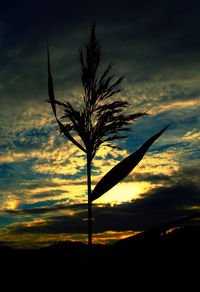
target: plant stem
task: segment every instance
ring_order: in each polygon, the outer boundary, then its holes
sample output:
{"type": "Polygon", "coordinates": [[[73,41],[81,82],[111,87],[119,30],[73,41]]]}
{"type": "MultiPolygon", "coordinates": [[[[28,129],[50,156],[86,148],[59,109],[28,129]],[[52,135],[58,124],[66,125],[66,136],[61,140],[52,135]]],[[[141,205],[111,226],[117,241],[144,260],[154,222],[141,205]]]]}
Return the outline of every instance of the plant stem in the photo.
{"type": "Polygon", "coordinates": [[[90,249],[92,246],[92,209],[91,192],[91,160],[88,154],[87,159],[87,176],[88,192],[88,245],[90,249]]]}

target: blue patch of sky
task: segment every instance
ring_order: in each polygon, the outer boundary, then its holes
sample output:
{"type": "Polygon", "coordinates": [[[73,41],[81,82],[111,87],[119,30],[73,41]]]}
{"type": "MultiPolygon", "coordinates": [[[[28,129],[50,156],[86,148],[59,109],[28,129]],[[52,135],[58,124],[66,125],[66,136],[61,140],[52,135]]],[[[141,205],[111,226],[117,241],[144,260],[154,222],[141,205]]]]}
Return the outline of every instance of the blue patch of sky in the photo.
{"type": "Polygon", "coordinates": [[[13,178],[13,176],[16,172],[16,168],[12,165],[15,163],[4,163],[0,165],[0,172],[1,178],[5,178],[10,179],[8,178],[13,178]]]}
{"type": "Polygon", "coordinates": [[[35,128],[31,128],[33,129],[29,130],[27,134],[26,135],[26,136],[31,138],[36,136],[37,137],[45,136],[46,137],[47,135],[46,130],[44,131],[43,132],[44,128],[39,128],[41,129],[35,128]]]}
{"type": "Polygon", "coordinates": [[[86,177],[86,169],[82,170],[77,173],[73,175],[69,175],[61,174],[55,176],[58,177],[61,179],[67,180],[66,181],[67,183],[68,179],[70,181],[76,179],[76,180],[81,179],[84,177],[86,177]]]}
{"type": "Polygon", "coordinates": [[[181,144],[175,143],[171,144],[166,144],[161,146],[157,146],[156,144],[151,146],[151,150],[150,148],[149,152],[165,152],[168,148],[175,147],[177,148],[175,149],[182,148],[184,143],[179,143],[181,144]]]}
{"type": "Polygon", "coordinates": [[[20,162],[6,163],[0,164],[0,177],[6,181],[10,181],[11,184],[13,180],[26,180],[46,178],[50,176],[46,174],[40,174],[33,171],[32,168],[34,159],[30,159],[30,160],[20,162]]]}
{"type": "Polygon", "coordinates": [[[0,228],[2,228],[8,225],[8,224],[12,224],[12,223],[16,222],[16,219],[9,215],[0,215],[0,228]]]}
{"type": "Polygon", "coordinates": [[[185,143],[185,148],[184,146],[185,151],[185,155],[189,161],[194,160],[192,161],[197,160],[197,162],[200,158],[200,145],[198,145],[195,147],[190,147],[192,146],[188,143],[189,144],[185,143]]]}
{"type": "Polygon", "coordinates": [[[171,130],[175,129],[183,132],[188,131],[196,127],[199,123],[199,108],[186,108],[180,110],[177,106],[177,108],[170,111],[162,112],[155,115],[151,115],[141,119],[135,124],[133,126],[133,130],[132,135],[129,134],[127,145],[135,144],[137,147],[143,141],[152,135],[157,132],[170,123],[170,127],[165,133],[165,135],[169,135],[171,130]]]}
{"type": "Polygon", "coordinates": [[[44,217],[40,215],[36,216],[32,217],[34,216],[25,217],[27,216],[20,216],[16,215],[13,211],[13,213],[9,213],[8,215],[0,215],[0,228],[3,228],[13,224],[14,223],[31,222],[34,220],[32,219],[40,218],[44,217]]]}
{"type": "MultiPolygon", "coordinates": [[[[183,125],[186,129],[190,128],[189,129],[198,127],[199,128],[198,126],[200,121],[199,122],[200,118],[199,115],[199,111],[197,112],[191,116],[185,118],[184,120],[184,125],[182,124],[182,127],[183,125]]],[[[181,122],[179,123],[183,123],[183,121],[179,121],[181,122]]]]}
{"type": "Polygon", "coordinates": [[[62,199],[60,200],[48,200],[34,203],[30,204],[21,204],[17,207],[20,209],[30,209],[35,208],[48,207],[53,206],[58,203],[66,202],[68,200],[66,199],[62,199]]]}
{"type": "Polygon", "coordinates": [[[92,175],[96,173],[97,170],[97,174],[98,172],[100,168],[101,167],[98,167],[94,165],[92,165],[92,175]]]}
{"type": "MultiPolygon", "coordinates": [[[[109,154],[107,155],[105,160],[108,161],[113,159],[113,155],[111,153],[107,153],[109,154]]],[[[124,156],[120,155],[120,152],[117,158],[117,160],[120,160],[124,158],[122,157],[124,156]]],[[[123,150],[123,149],[122,148],[122,150],[123,150]]]]}
{"type": "Polygon", "coordinates": [[[26,130],[22,130],[16,133],[15,138],[12,143],[16,146],[14,147],[25,147],[29,146],[31,149],[35,144],[35,146],[41,144],[41,143],[43,140],[47,141],[48,137],[49,136],[47,132],[42,129],[33,128],[33,129],[26,130]],[[20,139],[24,138],[23,139],[23,140],[20,139]]]}
{"type": "Polygon", "coordinates": [[[195,161],[200,159],[200,153],[199,149],[196,151],[192,151],[189,155],[188,153],[187,157],[190,162],[195,161]]]}

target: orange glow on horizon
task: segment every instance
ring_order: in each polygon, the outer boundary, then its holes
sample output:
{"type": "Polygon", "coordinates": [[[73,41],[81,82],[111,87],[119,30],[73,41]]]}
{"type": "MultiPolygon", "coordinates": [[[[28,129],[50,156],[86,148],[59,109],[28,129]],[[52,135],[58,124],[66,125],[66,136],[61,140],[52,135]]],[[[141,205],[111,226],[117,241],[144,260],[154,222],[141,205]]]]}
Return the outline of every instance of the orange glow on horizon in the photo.
{"type": "MultiPolygon", "coordinates": [[[[9,246],[20,249],[23,248],[33,248],[33,249],[47,246],[56,244],[56,243],[68,241],[69,242],[80,242],[86,244],[88,243],[88,235],[80,233],[81,234],[59,233],[61,234],[45,233],[24,233],[16,234],[10,234],[7,229],[1,227],[0,232],[1,239],[8,243],[8,247],[9,246]],[[12,242],[12,244],[9,243],[12,242]]],[[[100,233],[93,233],[93,244],[103,244],[101,245],[111,244],[117,241],[128,237],[133,236],[141,232],[142,231],[134,231],[130,230],[124,231],[115,231],[109,230],[111,231],[107,231],[100,233]]],[[[22,226],[27,227],[31,227],[35,225],[44,225],[45,223],[44,219],[39,219],[32,222],[27,223],[22,223],[22,226]]],[[[13,224],[13,227],[19,225],[17,224],[13,224]]]]}

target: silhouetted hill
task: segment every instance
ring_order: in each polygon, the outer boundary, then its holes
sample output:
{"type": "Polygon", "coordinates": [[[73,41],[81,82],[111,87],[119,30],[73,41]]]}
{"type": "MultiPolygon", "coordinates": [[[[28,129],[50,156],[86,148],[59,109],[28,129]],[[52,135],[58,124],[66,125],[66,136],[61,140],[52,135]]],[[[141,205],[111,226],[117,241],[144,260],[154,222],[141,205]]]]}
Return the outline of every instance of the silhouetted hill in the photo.
{"type": "Polygon", "coordinates": [[[86,245],[79,243],[61,242],[54,245],[36,250],[16,250],[5,247],[0,247],[1,265],[1,285],[7,284],[5,291],[82,291],[134,291],[159,291],[163,292],[168,291],[196,291],[199,285],[199,266],[200,254],[199,250],[200,238],[200,226],[182,228],[156,238],[154,236],[150,237],[140,236],[119,241],[119,243],[112,246],[94,246],[90,252],[86,245]]]}
{"type": "Polygon", "coordinates": [[[189,255],[194,253],[198,254],[200,245],[200,226],[187,226],[183,227],[179,227],[167,232],[159,227],[141,233],[121,240],[114,244],[114,248],[123,248],[129,250],[133,248],[142,249],[145,247],[145,253],[151,253],[151,251],[155,251],[157,254],[175,253],[181,253],[184,249],[184,253],[189,255]]]}

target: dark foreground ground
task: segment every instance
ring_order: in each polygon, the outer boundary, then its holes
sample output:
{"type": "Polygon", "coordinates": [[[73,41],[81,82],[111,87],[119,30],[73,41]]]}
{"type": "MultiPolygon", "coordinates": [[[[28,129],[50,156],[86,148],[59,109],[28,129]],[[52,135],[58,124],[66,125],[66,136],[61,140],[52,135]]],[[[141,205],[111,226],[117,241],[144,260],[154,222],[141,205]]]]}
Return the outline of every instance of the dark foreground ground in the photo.
{"type": "Polygon", "coordinates": [[[16,250],[6,247],[0,247],[1,265],[1,273],[0,275],[1,291],[72,291],[162,291],[200,291],[200,229],[190,228],[186,230],[174,232],[169,235],[151,239],[147,238],[141,238],[134,240],[125,240],[116,245],[104,247],[100,246],[96,246],[92,249],[90,255],[86,246],[79,244],[62,243],[52,247],[45,248],[38,250],[16,250]]]}

